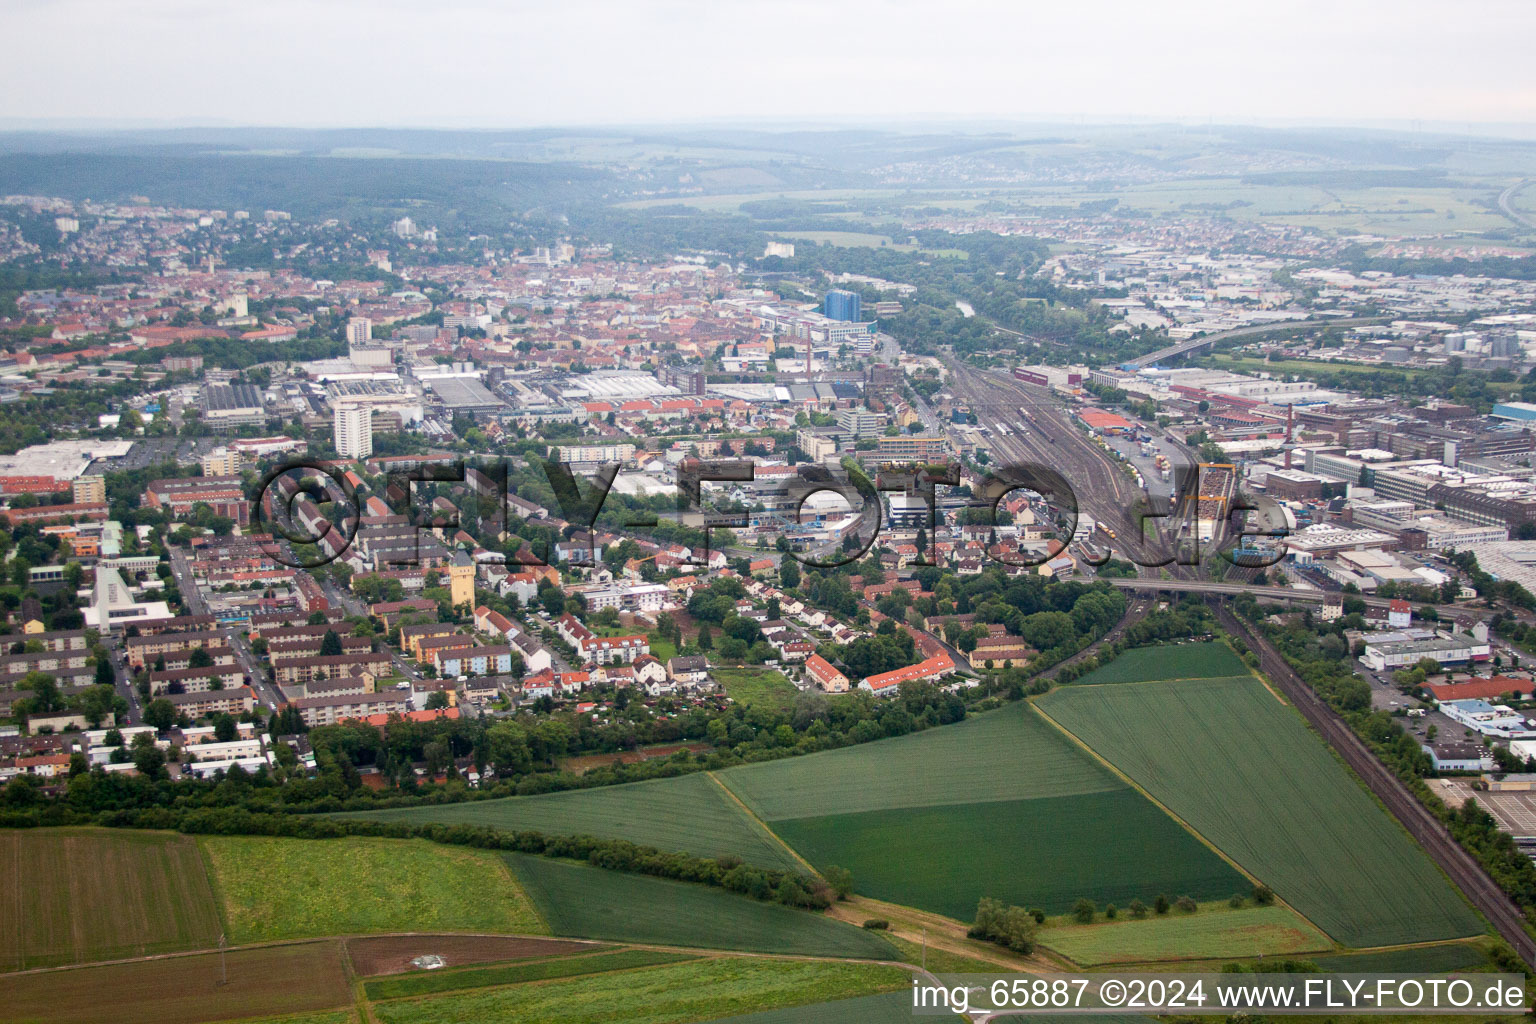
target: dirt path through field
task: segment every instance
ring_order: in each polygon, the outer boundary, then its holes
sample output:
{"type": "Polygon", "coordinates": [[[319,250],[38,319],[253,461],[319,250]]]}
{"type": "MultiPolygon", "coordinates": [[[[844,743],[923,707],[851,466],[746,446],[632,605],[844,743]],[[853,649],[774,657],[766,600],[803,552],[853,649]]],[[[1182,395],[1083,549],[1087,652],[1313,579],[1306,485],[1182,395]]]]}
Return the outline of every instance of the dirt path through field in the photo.
{"type": "Polygon", "coordinates": [[[854,896],[845,901],[835,902],[828,912],[829,916],[857,925],[868,919],[884,919],[890,923],[890,934],[920,945],[926,940],[928,948],[988,962],[1006,970],[1038,973],[1062,970],[1071,965],[1042,951],[1023,957],[996,945],[967,938],[965,925],[938,914],[860,896],[854,896]]]}
{"type": "Polygon", "coordinates": [[[819,877],[817,870],[762,820],[727,786],[717,776],[713,770],[705,773],[747,817],[776,843],[791,855],[796,862],[802,866],[807,873],[813,877],[819,877]]]}

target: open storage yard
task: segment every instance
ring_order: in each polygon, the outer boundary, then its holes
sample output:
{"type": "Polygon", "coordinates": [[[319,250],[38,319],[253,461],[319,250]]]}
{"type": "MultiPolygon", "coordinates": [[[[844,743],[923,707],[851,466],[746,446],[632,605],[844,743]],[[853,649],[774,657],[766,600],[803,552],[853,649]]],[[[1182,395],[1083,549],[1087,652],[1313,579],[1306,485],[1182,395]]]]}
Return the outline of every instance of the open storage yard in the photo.
{"type": "Polygon", "coordinates": [[[1064,687],[1038,702],[1046,713],[1140,785],[1339,942],[1356,948],[1471,936],[1483,930],[1476,915],[1421,850],[1307,728],[1296,712],[1278,701],[1255,677],[1064,687]]]}

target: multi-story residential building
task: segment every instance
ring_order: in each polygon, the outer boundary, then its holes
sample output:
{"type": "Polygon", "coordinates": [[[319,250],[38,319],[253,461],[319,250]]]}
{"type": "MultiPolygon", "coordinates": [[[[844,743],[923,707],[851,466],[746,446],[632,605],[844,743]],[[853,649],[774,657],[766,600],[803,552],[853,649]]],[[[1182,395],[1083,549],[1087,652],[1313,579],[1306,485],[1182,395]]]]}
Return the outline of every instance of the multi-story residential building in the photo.
{"type": "Polygon", "coordinates": [[[72,501],[77,504],[98,504],[107,502],[104,476],[99,475],[87,475],[76,478],[72,483],[72,501]]]}
{"type": "Polygon", "coordinates": [[[239,476],[243,465],[243,459],[238,450],[225,447],[219,447],[203,456],[201,461],[204,477],[239,476]]]}
{"type": "Polygon", "coordinates": [[[834,289],[827,292],[824,299],[824,315],[829,319],[846,322],[859,322],[861,315],[861,294],[848,290],[834,289]]]}
{"type": "Polygon", "coordinates": [[[339,405],[334,408],[334,444],[339,455],[351,459],[367,458],[373,452],[372,410],[364,405],[339,405]]]}
{"type": "Polygon", "coordinates": [[[152,697],[171,692],[195,693],[219,689],[238,687],[246,682],[242,669],[232,661],[227,665],[152,671],[149,676],[149,689],[152,697]]]}
{"type": "Polygon", "coordinates": [[[627,463],[635,459],[636,445],[629,443],[617,443],[619,444],[579,446],[556,446],[555,457],[558,461],[569,464],[573,470],[592,468],[609,462],[627,463]]]}
{"type": "Polygon", "coordinates": [[[566,613],[555,624],[557,632],[574,647],[582,658],[595,664],[604,665],[617,662],[630,663],[636,658],[649,652],[648,638],[642,634],[600,638],[572,615],[566,613]]]}
{"type": "Polygon", "coordinates": [[[306,684],[318,678],[332,679],[347,676],[354,676],[364,673],[377,677],[388,674],[391,668],[391,661],[388,654],[378,653],[329,656],[286,660],[272,665],[275,681],[280,685],[306,684]]]}
{"type": "Polygon", "coordinates": [[[292,702],[305,724],[312,728],[324,725],[329,725],[352,719],[364,719],[372,715],[404,714],[410,709],[406,699],[397,693],[386,692],[373,694],[320,696],[301,698],[292,702]]]}
{"type": "Polygon", "coordinates": [[[135,671],[153,663],[158,657],[205,648],[227,648],[222,634],[217,629],[198,632],[165,632],[147,636],[130,637],[125,641],[128,663],[135,671]]]}
{"type": "Polygon", "coordinates": [[[887,421],[884,415],[864,409],[853,408],[839,411],[837,419],[840,428],[856,437],[864,437],[874,435],[884,430],[887,421]]]}
{"type": "Polygon", "coordinates": [[[234,689],[214,690],[176,694],[167,694],[162,698],[170,702],[177,712],[193,719],[221,713],[239,717],[254,710],[256,702],[253,690],[246,685],[234,689]]]}
{"type": "Polygon", "coordinates": [[[950,448],[948,441],[943,437],[907,435],[900,435],[895,437],[882,437],[878,440],[875,454],[878,459],[885,461],[908,462],[940,462],[947,458],[950,448]]]}
{"type": "Polygon", "coordinates": [[[145,504],[152,508],[165,508],[175,517],[186,517],[197,504],[207,504],[215,514],[231,519],[242,526],[249,523],[249,503],[246,499],[241,478],[234,475],[223,476],[159,479],[147,484],[144,494],[145,504]]]}

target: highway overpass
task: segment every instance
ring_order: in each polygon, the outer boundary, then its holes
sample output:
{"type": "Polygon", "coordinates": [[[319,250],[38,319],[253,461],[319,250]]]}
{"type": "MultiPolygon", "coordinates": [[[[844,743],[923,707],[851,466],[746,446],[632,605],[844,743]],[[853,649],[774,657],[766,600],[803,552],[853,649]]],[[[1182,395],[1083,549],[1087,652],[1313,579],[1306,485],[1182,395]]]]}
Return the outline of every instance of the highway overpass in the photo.
{"type": "Polygon", "coordinates": [[[1323,326],[1350,326],[1383,322],[1381,318],[1332,318],[1284,321],[1268,324],[1254,325],[1211,334],[1170,346],[1128,361],[1126,365],[1133,365],[1140,368],[1188,355],[1227,340],[1242,338],[1251,338],[1273,333],[1283,333],[1323,326]]]}
{"type": "MultiPolygon", "coordinates": [[[[1314,589],[1196,580],[1165,580],[1142,577],[1138,578],[1104,578],[1104,582],[1120,588],[1139,592],[1158,591],[1172,593],[1186,592],[1219,595],[1252,594],[1256,599],[1298,603],[1321,604],[1327,592],[1314,589]]],[[[1492,610],[1456,605],[1435,605],[1441,617],[1446,619],[1459,617],[1488,618],[1497,612],[1492,610]]],[[[1392,599],[1360,594],[1348,596],[1357,597],[1370,607],[1386,607],[1392,599]]],[[[1415,610],[1424,605],[1414,604],[1415,610]]]]}

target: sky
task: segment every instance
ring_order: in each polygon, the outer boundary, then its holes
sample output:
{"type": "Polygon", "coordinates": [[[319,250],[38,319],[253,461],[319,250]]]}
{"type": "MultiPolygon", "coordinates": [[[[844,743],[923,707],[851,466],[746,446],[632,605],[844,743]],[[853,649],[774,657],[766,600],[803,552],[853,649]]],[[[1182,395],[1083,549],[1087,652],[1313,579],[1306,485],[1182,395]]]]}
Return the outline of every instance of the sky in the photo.
{"type": "Polygon", "coordinates": [[[1536,124],[1535,5],[1523,0],[1294,0],[1290,4],[1195,0],[1011,0],[774,0],[410,0],[0,0],[0,124],[82,122],[97,127],[153,124],[516,128],[529,126],[744,122],[898,122],[909,119],[1128,120],[1324,123],[1536,124]]]}

